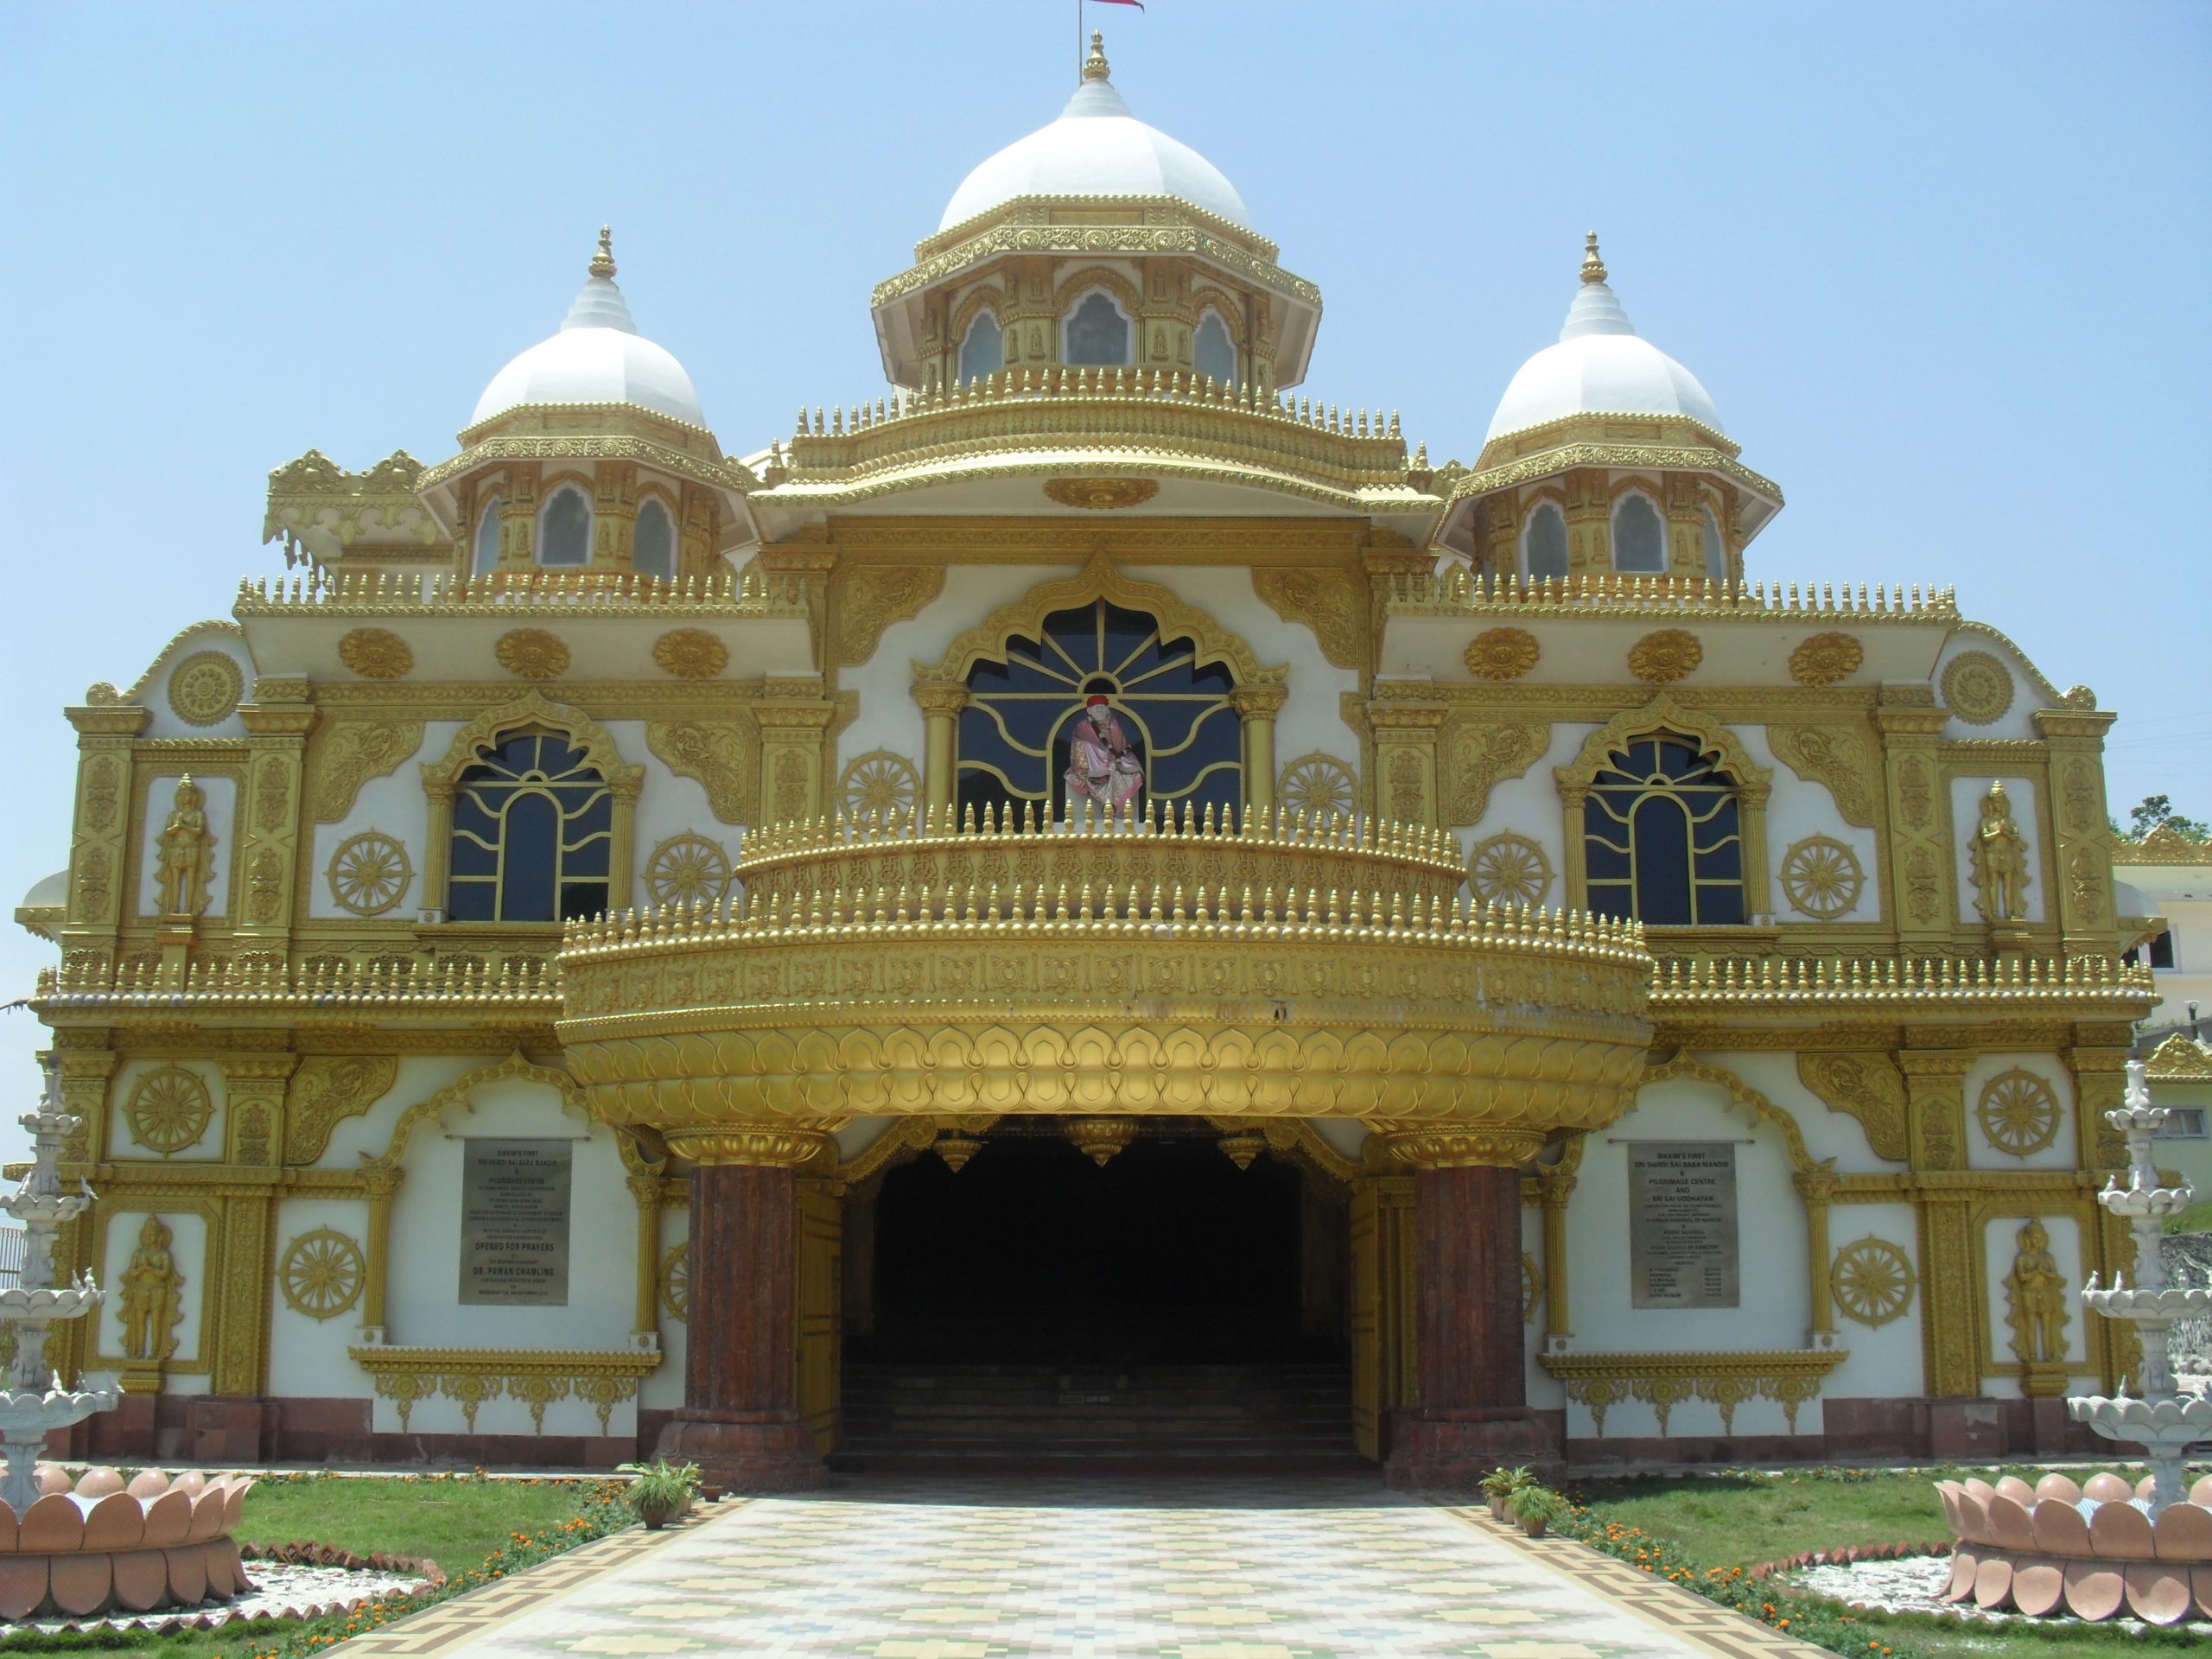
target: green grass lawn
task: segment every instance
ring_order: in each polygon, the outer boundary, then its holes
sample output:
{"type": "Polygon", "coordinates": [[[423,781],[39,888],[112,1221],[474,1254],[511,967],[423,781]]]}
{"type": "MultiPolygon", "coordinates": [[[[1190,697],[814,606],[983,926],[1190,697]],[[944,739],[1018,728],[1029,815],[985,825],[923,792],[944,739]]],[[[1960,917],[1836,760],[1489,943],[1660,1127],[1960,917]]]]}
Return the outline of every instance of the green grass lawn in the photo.
{"type": "MultiPolygon", "coordinates": [[[[1810,1474],[1571,1481],[1569,1493],[1606,1520],[1640,1529],[1704,1567],[1750,1567],[1803,1552],[1857,1545],[1945,1540],[1949,1535],[1932,1483],[1936,1477],[1969,1472],[1948,1471],[1840,1479],[1810,1474]]],[[[2204,1649],[2202,1640],[2164,1630],[2130,1633],[2115,1627],[2024,1621],[1999,1627],[1967,1625],[1934,1616],[1859,1615],[1871,1638],[1947,1659],[2115,1659],[2124,1643],[2204,1649]]],[[[1993,1482],[2005,1471],[1971,1471],[1993,1482]]],[[[2032,1481],[2039,1471],[2012,1470],[2032,1481]]]]}
{"type": "MultiPolygon", "coordinates": [[[[241,1543],[316,1542],[366,1555],[378,1552],[433,1560],[450,1576],[479,1567],[515,1533],[539,1533],[576,1515],[593,1481],[330,1477],[265,1480],[247,1497],[237,1536],[241,1543]]],[[[295,1624],[258,1624],[239,1631],[186,1632],[165,1637],[135,1631],[42,1637],[34,1631],[0,1638],[0,1655],[16,1651],[98,1653],[125,1659],[223,1659],[273,1647],[295,1624]]]]}

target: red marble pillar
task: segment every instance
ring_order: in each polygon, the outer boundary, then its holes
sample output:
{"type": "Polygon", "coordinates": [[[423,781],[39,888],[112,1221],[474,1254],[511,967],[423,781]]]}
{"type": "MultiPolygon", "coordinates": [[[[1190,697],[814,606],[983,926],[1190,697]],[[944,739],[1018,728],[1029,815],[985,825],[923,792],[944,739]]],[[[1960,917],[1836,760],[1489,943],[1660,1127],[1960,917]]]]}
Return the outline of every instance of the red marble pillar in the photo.
{"type": "Polygon", "coordinates": [[[1471,1165],[1420,1168],[1415,1174],[1417,1405],[1401,1409],[1394,1421],[1387,1477],[1394,1486],[1465,1490],[1501,1464],[1559,1467],[1560,1452],[1553,1428],[1526,1403],[1519,1174],[1515,1166],[1471,1165]]]}
{"type": "Polygon", "coordinates": [[[733,1490],[791,1490],[823,1484],[827,1472],[798,1409],[797,1338],[798,1177],[792,1166],[715,1163],[698,1166],[692,1177],[685,1403],[658,1437],[658,1455],[699,1464],[708,1483],[733,1490]]]}

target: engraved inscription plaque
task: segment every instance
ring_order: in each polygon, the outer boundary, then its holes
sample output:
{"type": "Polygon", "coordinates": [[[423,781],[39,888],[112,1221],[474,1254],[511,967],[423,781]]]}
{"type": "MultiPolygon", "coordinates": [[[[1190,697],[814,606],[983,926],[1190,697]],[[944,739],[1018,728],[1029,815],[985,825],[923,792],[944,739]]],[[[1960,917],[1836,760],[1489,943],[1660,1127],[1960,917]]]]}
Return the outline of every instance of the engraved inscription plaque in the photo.
{"type": "Polygon", "coordinates": [[[573,1142],[567,1140],[468,1138],[464,1145],[460,1302],[464,1305],[566,1306],[569,1300],[569,1231],[573,1142]]]}
{"type": "Polygon", "coordinates": [[[1735,1150],[1734,1142],[1662,1141],[1628,1143],[1632,1304],[1637,1309],[1734,1308],[1740,1305],[1735,1150]]]}

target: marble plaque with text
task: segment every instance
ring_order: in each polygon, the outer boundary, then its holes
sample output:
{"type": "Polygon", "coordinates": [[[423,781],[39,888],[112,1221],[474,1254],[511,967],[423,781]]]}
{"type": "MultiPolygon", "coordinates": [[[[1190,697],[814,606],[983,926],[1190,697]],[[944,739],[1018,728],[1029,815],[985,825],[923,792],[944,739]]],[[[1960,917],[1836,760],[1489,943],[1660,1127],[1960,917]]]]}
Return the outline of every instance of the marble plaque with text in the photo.
{"type": "Polygon", "coordinates": [[[1628,1143],[1632,1306],[1638,1309],[1733,1308],[1740,1305],[1735,1142],[1654,1141],[1628,1143]]]}
{"type": "Polygon", "coordinates": [[[463,1305],[567,1306],[569,1299],[569,1235],[573,1141],[567,1140],[468,1138],[464,1144],[460,1302],[463,1305]]]}

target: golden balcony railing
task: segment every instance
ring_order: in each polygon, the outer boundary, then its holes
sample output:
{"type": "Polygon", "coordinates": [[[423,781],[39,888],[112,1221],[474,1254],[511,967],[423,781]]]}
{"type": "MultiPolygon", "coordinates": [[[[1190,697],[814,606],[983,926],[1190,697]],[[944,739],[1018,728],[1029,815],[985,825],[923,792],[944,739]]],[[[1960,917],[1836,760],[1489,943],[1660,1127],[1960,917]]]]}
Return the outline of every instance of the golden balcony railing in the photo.
{"type": "Polygon", "coordinates": [[[1554,1129],[1601,1128],[1622,1109],[1643,1066],[1649,962],[1636,925],[1581,915],[1468,906],[1456,896],[1460,868],[1433,832],[1346,820],[1287,825],[1273,817],[1237,826],[1162,818],[1144,828],[1058,828],[1019,820],[944,834],[942,826],[819,824],[771,833],[747,851],[744,902],[633,913],[570,925],[563,955],[563,1046],[598,1115],[684,1140],[770,1124],[823,1126],[856,1114],[1007,1112],[1182,1113],[1361,1117],[1382,1128],[1450,1126],[1525,1157],[1554,1129]]]}
{"type": "Polygon", "coordinates": [[[1707,619],[1793,622],[1955,622],[1959,616],[1954,588],[1925,585],[1849,584],[1725,581],[1697,576],[1606,573],[1533,580],[1517,574],[1491,575],[1457,566],[1441,574],[1402,574],[1391,575],[1383,599],[1394,615],[1505,616],[1538,613],[1584,616],[1637,617],[1694,612],[1707,619]]]}
{"type": "Polygon", "coordinates": [[[242,579],[232,614],[240,619],[310,612],[321,614],[396,616],[508,615],[518,611],[558,612],[569,616],[622,613],[641,606],[658,615],[715,618],[771,617],[803,619],[809,615],[803,591],[796,582],[748,565],[742,573],[721,569],[705,576],[669,581],[631,572],[532,569],[463,577],[443,572],[332,570],[319,567],[292,577],[242,579]]]}

